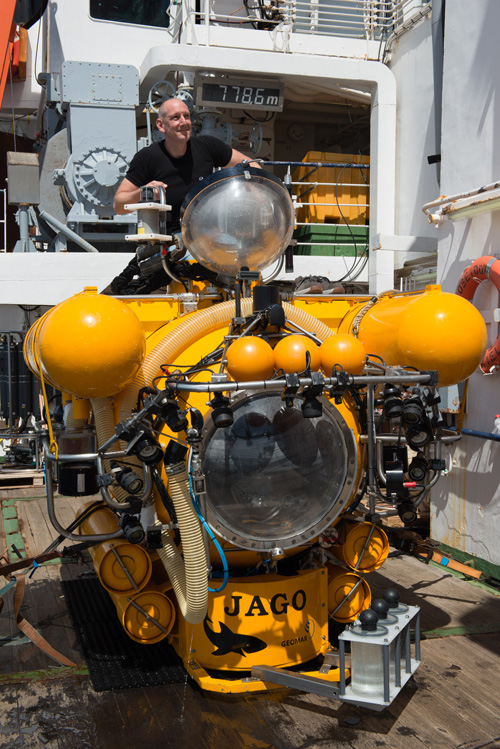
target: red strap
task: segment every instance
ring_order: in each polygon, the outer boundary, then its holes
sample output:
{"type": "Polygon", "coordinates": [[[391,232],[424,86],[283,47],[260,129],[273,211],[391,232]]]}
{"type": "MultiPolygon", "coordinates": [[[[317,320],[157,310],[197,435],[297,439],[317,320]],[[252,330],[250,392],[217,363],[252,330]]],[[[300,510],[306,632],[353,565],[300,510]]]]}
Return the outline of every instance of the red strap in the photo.
{"type": "Polygon", "coordinates": [[[65,666],[76,667],[76,664],[54,649],[34,628],[19,612],[24,595],[25,585],[25,578],[24,574],[19,574],[15,576],[16,578],[16,586],[14,596],[14,612],[16,619],[17,626],[33,643],[50,657],[57,661],[61,665],[65,666]]]}

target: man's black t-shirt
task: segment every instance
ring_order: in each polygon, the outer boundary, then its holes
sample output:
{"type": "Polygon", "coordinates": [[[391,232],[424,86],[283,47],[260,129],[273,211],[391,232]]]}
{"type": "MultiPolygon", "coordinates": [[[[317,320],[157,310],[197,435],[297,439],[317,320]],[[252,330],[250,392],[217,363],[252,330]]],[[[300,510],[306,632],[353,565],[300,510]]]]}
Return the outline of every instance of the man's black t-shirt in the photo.
{"type": "Polygon", "coordinates": [[[214,136],[199,136],[188,141],[186,154],[180,158],[174,158],[167,153],[164,142],[154,143],[138,152],[132,159],[126,178],[139,188],[154,180],[164,182],[168,185],[166,192],[166,202],[172,206],[172,214],[169,226],[169,233],[180,232],[179,215],[181,206],[186,195],[197,182],[212,173],[214,167],[225,167],[231,159],[232,153],[232,148],[214,136]]]}

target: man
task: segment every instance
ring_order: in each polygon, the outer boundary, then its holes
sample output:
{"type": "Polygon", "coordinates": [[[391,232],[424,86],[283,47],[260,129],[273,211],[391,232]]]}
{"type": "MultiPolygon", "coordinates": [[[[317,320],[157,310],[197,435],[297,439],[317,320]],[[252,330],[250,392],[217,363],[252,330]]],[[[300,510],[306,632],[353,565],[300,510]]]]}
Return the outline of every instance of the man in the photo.
{"type": "MultiPolygon", "coordinates": [[[[191,139],[192,126],[189,109],[185,103],[178,99],[172,98],[162,103],[158,112],[157,129],[165,135],[164,141],[150,145],[139,152],[133,158],[126,176],[117,190],[114,201],[114,209],[119,215],[126,214],[125,205],[139,202],[141,186],[165,187],[167,204],[172,205],[172,212],[169,224],[169,234],[180,233],[180,208],[187,193],[200,180],[212,173],[214,167],[230,167],[239,164],[246,156],[213,136],[201,136],[191,139]]],[[[252,166],[260,168],[258,164],[252,162],[252,166]]]]}
{"type": "MultiPolygon", "coordinates": [[[[190,113],[186,104],[177,98],[165,100],[160,106],[156,123],[158,130],[164,134],[164,141],[154,143],[144,148],[133,157],[126,175],[115,194],[114,209],[119,215],[127,214],[125,205],[139,202],[141,186],[162,187],[166,190],[166,204],[173,206],[168,227],[168,234],[180,235],[180,208],[189,190],[205,177],[210,175],[215,167],[231,167],[248,158],[214,136],[202,136],[191,139],[192,127],[190,113]]],[[[141,276],[137,258],[135,256],[121,274],[114,279],[104,293],[124,294],[129,293],[148,293],[169,282],[162,270],[145,279],[141,276]]],[[[168,254],[172,260],[192,257],[183,255],[182,249],[168,254]]],[[[256,167],[261,168],[259,164],[251,163],[256,167]]]]}

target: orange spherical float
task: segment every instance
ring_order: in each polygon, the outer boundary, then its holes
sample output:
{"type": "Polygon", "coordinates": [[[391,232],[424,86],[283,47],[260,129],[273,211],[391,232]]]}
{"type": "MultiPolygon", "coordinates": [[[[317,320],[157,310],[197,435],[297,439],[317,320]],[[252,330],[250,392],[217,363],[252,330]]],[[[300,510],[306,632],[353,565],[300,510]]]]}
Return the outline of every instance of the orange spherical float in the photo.
{"type": "Polygon", "coordinates": [[[275,359],[273,350],[269,344],[263,339],[256,336],[245,336],[234,341],[229,347],[227,353],[227,362],[226,367],[231,376],[238,381],[265,380],[272,376],[275,366],[275,359]]]}
{"type": "Polygon", "coordinates": [[[324,373],[329,376],[333,370],[341,368],[350,374],[356,375],[361,373],[364,368],[366,360],[366,353],[363,345],[355,336],[348,334],[337,334],[326,339],[322,344],[320,348],[321,368],[324,373]]]}
{"type": "Polygon", "coordinates": [[[129,306],[110,296],[98,294],[96,287],[87,287],[84,291],[59,304],[44,317],[39,332],[38,341],[40,362],[47,380],[59,389],[84,398],[106,397],[117,393],[130,383],[140,367],[144,357],[146,346],[144,333],[140,321],[129,306]]]}
{"type": "Polygon", "coordinates": [[[279,341],[274,349],[276,368],[281,369],[287,374],[303,372],[307,365],[306,351],[310,353],[310,366],[311,370],[316,371],[320,369],[320,350],[314,341],[305,336],[299,335],[289,335],[279,341]]]}
{"type": "Polygon", "coordinates": [[[487,346],[487,335],[484,320],[478,310],[467,300],[454,294],[442,292],[440,286],[428,286],[425,294],[409,302],[401,317],[398,334],[399,363],[422,370],[438,370],[439,386],[449,386],[462,381],[472,374],[481,361],[487,346]]]}

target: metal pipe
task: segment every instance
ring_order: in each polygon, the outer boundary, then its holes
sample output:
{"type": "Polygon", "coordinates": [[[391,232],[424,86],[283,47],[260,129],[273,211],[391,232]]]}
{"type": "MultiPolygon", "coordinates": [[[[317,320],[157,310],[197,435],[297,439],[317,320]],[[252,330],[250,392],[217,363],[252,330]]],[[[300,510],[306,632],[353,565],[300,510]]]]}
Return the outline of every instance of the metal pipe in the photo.
{"type": "Polygon", "coordinates": [[[346,168],[369,169],[371,164],[362,164],[346,162],[311,162],[279,161],[267,161],[266,159],[265,164],[271,166],[277,165],[306,167],[311,166],[317,168],[325,167],[332,168],[341,168],[348,167],[346,168]]]}
{"type": "MultiPolygon", "coordinates": [[[[477,437],[482,439],[500,442],[500,435],[495,434],[490,432],[486,432],[475,430],[466,429],[462,429],[460,434],[463,434],[477,437]]],[[[446,427],[451,431],[456,431],[456,427],[446,427]]]]}
{"type": "Polygon", "coordinates": [[[415,657],[416,661],[420,662],[421,658],[420,647],[420,611],[417,611],[415,622],[415,657]]]}
{"type": "Polygon", "coordinates": [[[290,329],[290,325],[294,329],[298,330],[319,345],[321,345],[323,341],[311,332],[306,330],[299,325],[294,322],[288,319],[286,324],[285,329],[290,329]]]}
{"type": "Polygon", "coordinates": [[[495,182],[464,192],[438,198],[423,205],[421,210],[428,215],[432,209],[446,204],[456,202],[457,200],[464,199],[478,195],[497,189],[500,189],[500,181],[495,182]]]}
{"type": "MultiPolygon", "coordinates": [[[[54,453],[47,452],[45,456],[47,460],[54,462],[64,462],[87,461],[96,461],[100,453],[59,454],[57,457],[54,453]]],[[[125,451],[114,451],[116,452],[106,453],[105,458],[110,460],[123,458],[128,456],[125,451]]]]}
{"type": "Polygon", "coordinates": [[[378,450],[377,446],[378,442],[377,435],[376,440],[375,448],[377,459],[377,472],[380,483],[384,486],[386,486],[386,477],[383,471],[383,450],[378,450]]]}
{"type": "Polygon", "coordinates": [[[340,688],[339,693],[341,696],[345,695],[346,686],[345,677],[345,645],[344,640],[339,639],[339,661],[340,683],[340,688]]]}
{"type": "Polygon", "coordinates": [[[111,550],[115,557],[118,563],[128,580],[134,590],[138,592],[138,587],[136,583],[127,568],[119,554],[115,546],[111,550]]]}
{"type": "MultiPolygon", "coordinates": [[[[204,393],[213,393],[225,391],[234,391],[255,389],[280,390],[286,387],[286,380],[281,378],[274,380],[217,383],[207,382],[182,382],[166,380],[166,386],[178,391],[186,391],[204,393]]],[[[377,385],[383,383],[398,383],[405,382],[424,383],[430,381],[430,375],[411,375],[386,377],[382,376],[349,376],[348,385],[377,385]]],[[[338,380],[336,376],[323,378],[325,387],[338,385],[338,380]]],[[[312,378],[302,377],[299,380],[299,387],[306,387],[313,384],[312,378]]]]}
{"type": "Polygon", "coordinates": [[[46,211],[41,210],[38,215],[54,228],[77,244],[87,252],[98,253],[98,250],[88,242],[79,236],[79,235],[46,211]]]}
{"type": "Polygon", "coordinates": [[[22,248],[20,251],[25,253],[26,252],[36,251],[34,246],[31,242],[29,235],[29,205],[20,205],[18,211],[18,218],[20,239],[19,241],[22,248]]]}
{"type": "Polygon", "coordinates": [[[372,495],[375,487],[376,453],[376,437],[374,415],[374,386],[370,383],[367,388],[367,427],[368,439],[367,472],[367,488],[370,500],[372,499],[372,495]]]}
{"type": "Polygon", "coordinates": [[[394,642],[395,650],[395,687],[401,687],[401,633],[399,633],[396,638],[394,642]]]}
{"type": "Polygon", "coordinates": [[[156,626],[165,634],[168,635],[170,631],[166,629],[157,619],[152,616],[143,608],[132,599],[127,599],[130,604],[143,615],[148,622],[152,622],[156,626]]]}
{"type": "Polygon", "coordinates": [[[405,629],[405,665],[406,673],[411,673],[411,648],[410,629],[410,625],[408,624],[405,629]]]}
{"type": "MultiPolygon", "coordinates": [[[[78,534],[73,534],[62,527],[58,521],[55,514],[52,471],[45,469],[45,478],[48,516],[51,523],[57,532],[64,537],[70,540],[80,542],[82,541],[82,536],[78,534]]],[[[121,528],[113,534],[98,534],[85,536],[85,540],[100,542],[106,541],[123,536],[123,531],[121,528]]]]}
{"type": "MultiPolygon", "coordinates": [[[[344,604],[350,598],[360,585],[364,582],[364,578],[360,576],[360,578],[346,595],[343,599],[334,610],[328,615],[333,618],[334,616],[340,609],[344,604]]],[[[334,561],[338,561],[335,558],[334,561]]],[[[360,559],[359,561],[361,561],[361,557],[360,559]]]]}
{"type": "Polygon", "coordinates": [[[384,692],[384,702],[388,703],[390,701],[389,686],[389,645],[382,645],[383,663],[383,672],[384,686],[383,684],[384,692]]]}
{"type": "Polygon", "coordinates": [[[391,517],[396,516],[398,515],[398,511],[394,509],[394,510],[377,511],[376,513],[378,517],[391,517]]]}
{"type": "Polygon", "coordinates": [[[375,529],[375,525],[372,525],[370,529],[369,533],[364,544],[360,555],[356,564],[354,568],[357,572],[359,570],[359,566],[363,558],[375,529]]]}
{"type": "Polygon", "coordinates": [[[9,426],[12,430],[12,382],[11,359],[11,338],[10,334],[7,334],[7,355],[8,377],[8,387],[9,407],[9,426]]]}

